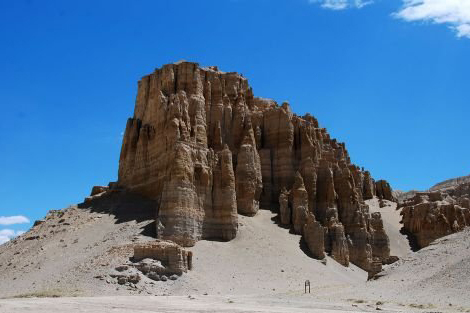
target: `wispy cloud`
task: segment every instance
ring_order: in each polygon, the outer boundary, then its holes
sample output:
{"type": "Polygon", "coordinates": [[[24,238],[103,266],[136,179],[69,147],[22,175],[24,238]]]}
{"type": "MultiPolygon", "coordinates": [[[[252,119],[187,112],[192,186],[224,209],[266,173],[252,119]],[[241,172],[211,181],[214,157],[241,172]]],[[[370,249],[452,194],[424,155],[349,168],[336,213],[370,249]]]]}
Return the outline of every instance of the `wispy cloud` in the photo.
{"type": "Polygon", "coordinates": [[[27,217],[19,215],[17,216],[0,216],[0,225],[9,225],[26,223],[30,223],[30,221],[27,217]]]}
{"type": "Polygon", "coordinates": [[[1,229],[0,232],[0,244],[2,244],[12,239],[13,238],[22,234],[26,232],[22,231],[17,231],[10,229],[1,229]]]}
{"type": "Polygon", "coordinates": [[[361,8],[374,2],[373,0],[309,0],[309,3],[316,4],[320,4],[321,7],[326,9],[337,10],[342,10],[350,8],[361,8]]]}
{"type": "Polygon", "coordinates": [[[465,37],[470,38],[470,0],[404,0],[404,7],[399,11],[392,15],[396,17],[408,21],[427,21],[439,24],[445,24],[455,31],[458,37],[465,37]]]}

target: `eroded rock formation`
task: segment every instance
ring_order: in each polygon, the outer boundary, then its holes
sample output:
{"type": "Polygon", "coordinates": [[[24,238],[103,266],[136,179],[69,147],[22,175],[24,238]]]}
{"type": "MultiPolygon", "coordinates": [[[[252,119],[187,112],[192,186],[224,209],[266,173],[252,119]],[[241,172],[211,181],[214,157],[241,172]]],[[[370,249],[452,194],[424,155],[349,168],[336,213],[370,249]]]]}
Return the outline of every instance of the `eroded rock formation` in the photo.
{"type": "Polygon", "coordinates": [[[461,230],[467,226],[470,226],[470,183],[464,183],[455,185],[445,186],[445,188],[427,192],[418,192],[411,198],[400,204],[403,226],[405,231],[411,234],[414,238],[418,247],[416,248],[422,248],[427,246],[434,240],[439,238],[461,230]]]}
{"type": "Polygon", "coordinates": [[[145,274],[151,272],[155,272],[158,274],[164,274],[168,275],[175,274],[180,275],[192,269],[192,252],[186,250],[180,246],[170,241],[164,241],[160,240],[152,243],[136,244],[134,246],[134,261],[140,261],[136,267],[145,274]],[[141,261],[147,259],[158,261],[158,265],[148,269],[149,262],[143,262],[141,261]]]}
{"type": "Polygon", "coordinates": [[[280,193],[279,200],[279,205],[280,221],[281,225],[290,225],[291,223],[291,215],[292,217],[291,209],[289,203],[289,199],[290,193],[285,189],[287,188],[283,188],[280,193]]]}
{"type": "Polygon", "coordinates": [[[391,190],[386,182],[375,183],[369,173],[352,164],[344,144],[332,139],[324,128],[320,128],[316,119],[308,114],[302,117],[293,113],[287,103],[280,105],[271,100],[255,97],[246,79],[237,73],[223,73],[215,67],[201,68],[197,63],[182,62],[164,66],[139,81],[134,116],[128,120],[124,136],[119,167],[119,186],[157,200],[157,233],[159,238],[173,241],[184,246],[190,246],[200,239],[233,240],[237,231],[237,213],[254,216],[259,208],[279,210],[282,224],[291,225],[294,231],[303,236],[315,257],[322,258],[325,251],[346,266],[350,261],[371,272],[377,271],[375,265],[388,257],[388,244],[379,216],[372,217],[363,201],[377,195],[392,201],[391,190]]]}
{"type": "Polygon", "coordinates": [[[312,213],[308,213],[303,229],[304,237],[306,243],[313,256],[318,259],[322,259],[325,257],[324,236],[324,229],[321,224],[317,221],[312,213]]]}
{"type": "Polygon", "coordinates": [[[395,202],[397,201],[394,195],[393,194],[392,189],[390,185],[387,181],[383,180],[380,180],[375,183],[376,193],[377,197],[382,200],[383,199],[395,202]]]}
{"type": "Polygon", "coordinates": [[[133,244],[134,255],[126,264],[117,266],[109,275],[112,278],[116,279],[118,284],[133,287],[144,277],[148,278],[155,281],[160,281],[175,280],[184,273],[192,269],[192,252],[188,251],[172,241],[157,240],[153,242],[133,244]]]}

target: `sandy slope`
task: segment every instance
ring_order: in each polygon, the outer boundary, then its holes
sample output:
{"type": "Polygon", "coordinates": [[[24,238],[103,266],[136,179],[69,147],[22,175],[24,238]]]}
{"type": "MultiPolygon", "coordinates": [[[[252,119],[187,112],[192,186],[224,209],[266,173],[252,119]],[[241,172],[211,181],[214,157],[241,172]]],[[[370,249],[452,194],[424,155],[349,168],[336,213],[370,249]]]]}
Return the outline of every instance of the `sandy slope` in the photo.
{"type": "Polygon", "coordinates": [[[411,252],[411,248],[408,239],[400,231],[402,227],[401,220],[400,210],[396,210],[398,204],[385,200],[386,207],[380,208],[378,198],[373,199],[365,201],[369,206],[371,212],[380,212],[383,220],[385,230],[390,240],[390,249],[391,255],[397,256],[401,258],[411,252]]]}
{"type": "Polygon", "coordinates": [[[239,216],[239,233],[235,239],[229,242],[200,241],[191,249],[194,253],[194,270],[187,274],[170,289],[171,294],[205,293],[216,294],[275,294],[281,292],[298,292],[303,290],[305,280],[310,280],[314,291],[320,293],[329,289],[338,289],[363,283],[367,278],[367,273],[353,265],[347,269],[329,257],[326,265],[306,255],[300,248],[300,236],[289,234],[289,230],[277,226],[272,220],[276,215],[268,211],[261,210],[255,217],[239,216]]]}
{"type": "Polygon", "coordinates": [[[436,307],[453,307],[456,311],[470,312],[470,228],[466,230],[438,239],[429,246],[414,253],[409,254],[399,261],[387,267],[384,272],[384,276],[377,280],[369,282],[362,288],[357,289],[354,294],[365,299],[384,299],[395,302],[416,303],[429,304],[436,307]]]}
{"type": "Polygon", "coordinates": [[[101,280],[93,277],[101,275],[107,275],[112,267],[123,263],[133,252],[126,246],[136,240],[152,240],[151,237],[143,236],[153,221],[150,219],[153,213],[149,214],[152,204],[138,198],[130,196],[119,196],[113,195],[108,199],[104,199],[99,203],[95,202],[83,208],[74,206],[56,213],[49,214],[44,223],[33,228],[18,238],[0,246],[0,297],[14,296],[31,293],[67,295],[88,295],[117,294],[128,295],[130,291],[124,290],[116,290],[116,286],[107,284],[105,280],[101,280]],[[136,212],[132,217],[122,214],[127,210],[136,212]],[[149,212],[144,211],[149,208],[149,212]]]}
{"type": "Polygon", "coordinates": [[[61,312],[69,310],[87,312],[279,312],[317,312],[376,311],[377,301],[384,302],[379,307],[387,312],[411,312],[420,306],[426,312],[470,312],[470,303],[468,295],[470,272],[470,230],[444,238],[427,248],[415,253],[411,252],[405,237],[400,232],[399,214],[391,203],[379,209],[377,200],[368,201],[372,211],[380,211],[385,221],[385,228],[390,237],[392,254],[404,257],[399,262],[385,268],[385,276],[375,281],[366,282],[367,273],[352,265],[347,269],[328,257],[325,265],[305,254],[301,248],[300,237],[275,224],[275,214],[262,210],[254,217],[239,216],[239,233],[233,241],[225,242],[200,241],[191,249],[194,253],[194,269],[175,281],[154,282],[145,278],[133,288],[116,284],[108,275],[116,265],[122,264],[132,256],[131,243],[153,240],[154,230],[153,217],[154,203],[124,195],[114,195],[81,207],[72,207],[59,214],[51,214],[46,222],[11,242],[0,246],[0,297],[36,295],[81,296],[95,296],[90,298],[28,299],[23,298],[0,300],[0,312],[61,312]],[[303,285],[306,278],[312,282],[312,294],[303,295],[303,285]],[[152,296],[135,298],[128,295],[152,296]]]}
{"type": "Polygon", "coordinates": [[[151,218],[143,214],[140,219],[127,218],[113,208],[118,202],[123,212],[129,210],[133,199],[128,199],[128,205],[121,197],[83,208],[71,207],[59,215],[53,213],[45,222],[19,238],[0,247],[0,296],[5,297],[36,293],[68,295],[110,295],[157,294],[161,295],[218,294],[271,294],[281,292],[302,291],[305,280],[310,279],[315,290],[339,289],[364,282],[367,276],[364,271],[354,266],[345,268],[329,257],[326,265],[307,256],[300,248],[300,236],[291,234],[288,230],[280,227],[271,219],[276,215],[268,211],[261,211],[254,218],[239,216],[239,234],[232,242],[199,241],[194,248],[194,269],[176,281],[156,282],[145,279],[139,283],[137,289],[117,285],[108,275],[114,267],[127,261],[132,255],[131,242],[154,240],[146,234],[151,234],[154,227],[151,218]]]}

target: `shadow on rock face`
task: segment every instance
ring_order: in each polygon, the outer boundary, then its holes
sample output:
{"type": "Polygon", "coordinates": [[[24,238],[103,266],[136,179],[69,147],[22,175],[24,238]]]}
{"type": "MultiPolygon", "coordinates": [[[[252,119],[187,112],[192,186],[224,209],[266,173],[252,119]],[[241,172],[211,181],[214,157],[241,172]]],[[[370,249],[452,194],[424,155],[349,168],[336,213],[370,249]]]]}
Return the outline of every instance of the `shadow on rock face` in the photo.
{"type": "Polygon", "coordinates": [[[157,238],[156,227],[156,221],[153,221],[142,228],[141,236],[142,235],[150,237],[157,238]]]}
{"type": "Polygon", "coordinates": [[[141,234],[147,236],[156,237],[155,219],[156,219],[158,206],[157,201],[142,197],[142,196],[124,191],[113,191],[109,192],[106,192],[99,196],[96,196],[78,205],[78,208],[92,212],[104,214],[114,215],[116,219],[116,224],[128,222],[133,220],[138,223],[151,220],[154,221],[144,227],[141,234]]]}
{"type": "Polygon", "coordinates": [[[299,242],[299,247],[304,254],[313,259],[317,260],[312,253],[308,247],[308,246],[306,242],[302,236],[299,242]]]}
{"type": "Polygon", "coordinates": [[[410,245],[411,250],[414,252],[418,251],[422,247],[420,247],[416,238],[412,233],[408,231],[403,227],[400,229],[400,233],[406,236],[408,241],[410,245]]]}
{"type": "MultiPolygon", "coordinates": [[[[277,226],[285,229],[289,229],[289,233],[292,234],[294,234],[293,230],[290,228],[292,228],[291,225],[285,225],[281,224],[281,220],[280,219],[279,214],[277,214],[271,218],[271,222],[272,220],[277,226]]],[[[279,213],[273,210],[271,210],[271,212],[275,213],[279,213]]]]}

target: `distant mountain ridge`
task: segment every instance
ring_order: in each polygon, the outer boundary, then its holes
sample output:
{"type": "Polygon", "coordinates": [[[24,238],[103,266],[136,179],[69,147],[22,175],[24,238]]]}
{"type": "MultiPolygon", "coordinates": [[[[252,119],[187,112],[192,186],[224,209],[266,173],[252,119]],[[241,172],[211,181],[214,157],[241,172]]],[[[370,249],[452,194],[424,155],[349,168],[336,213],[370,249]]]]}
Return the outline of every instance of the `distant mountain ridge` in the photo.
{"type": "Polygon", "coordinates": [[[456,186],[461,184],[468,183],[470,182],[470,175],[466,176],[463,176],[449,179],[436,184],[429,189],[429,191],[434,191],[442,189],[444,189],[456,186]]]}
{"type": "Polygon", "coordinates": [[[427,190],[414,190],[416,189],[406,191],[396,190],[393,191],[393,195],[399,202],[403,202],[407,199],[413,198],[418,192],[424,192],[429,191],[429,192],[448,189],[449,188],[455,187],[462,184],[470,183],[470,175],[462,176],[449,179],[445,180],[441,182],[437,183],[427,190]]]}

